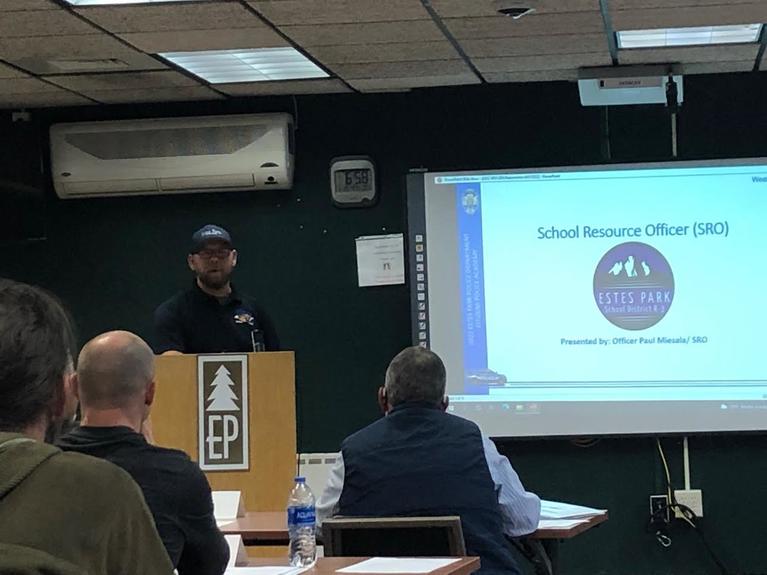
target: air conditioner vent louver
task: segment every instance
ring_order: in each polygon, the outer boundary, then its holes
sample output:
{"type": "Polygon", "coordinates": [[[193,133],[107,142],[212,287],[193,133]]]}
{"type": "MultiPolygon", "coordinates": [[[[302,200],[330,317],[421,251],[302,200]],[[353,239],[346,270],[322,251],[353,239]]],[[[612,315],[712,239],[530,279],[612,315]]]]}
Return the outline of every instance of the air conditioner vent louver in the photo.
{"type": "Polygon", "coordinates": [[[117,131],[113,132],[70,134],[66,136],[66,141],[80,150],[100,159],[128,159],[231,154],[254,143],[266,133],[265,126],[234,126],[225,128],[215,127],[163,129],[149,129],[132,132],[117,131]]]}
{"type": "Polygon", "coordinates": [[[51,127],[52,174],[57,194],[63,198],[146,194],[259,189],[287,189],[292,185],[293,157],[290,150],[292,139],[292,119],[288,114],[244,115],[149,119],[108,122],[93,122],[74,124],[58,124],[51,127]]]}

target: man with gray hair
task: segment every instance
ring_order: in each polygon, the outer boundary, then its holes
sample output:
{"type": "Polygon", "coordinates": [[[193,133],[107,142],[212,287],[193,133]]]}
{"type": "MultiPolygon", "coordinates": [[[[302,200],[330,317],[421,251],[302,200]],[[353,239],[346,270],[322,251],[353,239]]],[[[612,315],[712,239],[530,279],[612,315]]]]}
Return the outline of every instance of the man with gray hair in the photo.
{"type": "Polygon", "coordinates": [[[517,537],[536,530],[540,513],[540,499],[526,491],[506,457],[500,455],[492,441],[482,435],[476,424],[445,412],[450,400],[445,396],[446,372],[443,362],[435,353],[420,347],[408,347],[391,361],[386,373],[384,386],[378,390],[378,400],[386,416],[352,435],[342,442],[341,455],[331,473],[328,484],[317,505],[319,521],[331,515],[358,516],[460,516],[467,553],[481,557],[481,573],[520,573],[504,536],[517,537]]]}
{"type": "Polygon", "coordinates": [[[148,443],[140,431],[148,417],[155,393],[153,352],[141,338],[127,331],[114,331],[99,335],[84,346],[79,357],[75,385],[81,402],[82,425],[59,440],[60,447],[66,451],[75,451],[108,460],[127,471],[141,488],[173,565],[180,574],[219,575],[224,572],[229,556],[228,546],[215,521],[210,487],[199,467],[182,451],[157,447],[148,443]]]}
{"type": "Polygon", "coordinates": [[[111,575],[134,573],[153,575],[170,575],[172,568],[140,491],[128,474],[109,463],[74,453],[64,453],[44,441],[52,439],[65,421],[73,417],[76,405],[73,389],[73,354],[76,350],[72,324],[61,303],[52,295],[38,288],[0,278],[0,573],[85,573],[111,575]]]}

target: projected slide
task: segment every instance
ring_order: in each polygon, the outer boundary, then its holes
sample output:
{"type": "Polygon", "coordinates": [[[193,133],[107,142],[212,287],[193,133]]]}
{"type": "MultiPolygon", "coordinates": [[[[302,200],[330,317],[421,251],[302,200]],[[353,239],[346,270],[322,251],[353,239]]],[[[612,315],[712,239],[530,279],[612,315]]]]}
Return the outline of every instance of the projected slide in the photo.
{"type": "Polygon", "coordinates": [[[427,174],[409,193],[414,340],[439,352],[448,364],[450,393],[454,409],[479,421],[493,435],[548,435],[761,429],[767,426],[767,377],[764,299],[767,293],[767,166],[758,164],[715,166],[632,166],[563,171],[427,174]]]}

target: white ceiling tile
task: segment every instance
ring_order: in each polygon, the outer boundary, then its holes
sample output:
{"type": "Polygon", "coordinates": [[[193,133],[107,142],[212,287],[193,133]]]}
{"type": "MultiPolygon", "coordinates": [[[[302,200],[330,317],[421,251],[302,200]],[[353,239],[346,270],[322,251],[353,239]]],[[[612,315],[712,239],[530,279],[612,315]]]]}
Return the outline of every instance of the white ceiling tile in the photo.
{"type": "Polygon", "coordinates": [[[257,28],[238,28],[229,30],[224,33],[219,30],[206,30],[128,33],[119,35],[122,39],[141,50],[150,53],[185,51],[215,50],[272,47],[283,47],[291,45],[277,33],[266,27],[257,28]]]}
{"type": "Polygon", "coordinates": [[[309,48],[309,53],[320,61],[328,65],[338,63],[362,63],[452,59],[458,57],[457,50],[446,40],[440,41],[379,44],[363,45],[320,46],[309,48]]]}
{"type": "Polygon", "coordinates": [[[281,27],[281,31],[300,45],[306,47],[363,44],[397,43],[419,41],[434,41],[443,40],[444,36],[431,19],[380,23],[340,24],[317,26],[306,25],[281,27]]]}
{"type": "Polygon", "coordinates": [[[696,8],[706,6],[729,6],[739,4],[754,4],[756,0],[610,0],[609,4],[611,11],[624,10],[634,10],[650,8],[696,8]]]}
{"type": "Polygon", "coordinates": [[[28,77],[23,77],[19,78],[7,78],[0,82],[0,93],[11,94],[20,94],[40,92],[51,91],[56,91],[59,89],[36,78],[28,77]]]}
{"type": "Polygon", "coordinates": [[[0,38],[43,36],[78,35],[85,34],[100,34],[99,30],[80,18],[64,10],[40,10],[36,11],[26,11],[4,12],[0,20],[0,38]]]}
{"type": "Polygon", "coordinates": [[[753,61],[744,61],[740,62],[736,61],[727,62],[702,63],[698,63],[684,64],[682,69],[684,75],[709,74],[714,73],[752,72],[754,64],[753,61]]]}
{"type": "MultiPolygon", "coordinates": [[[[400,94],[403,93],[411,92],[414,88],[396,87],[387,87],[374,89],[369,87],[369,88],[359,91],[370,94],[396,93],[400,94]]],[[[361,81],[366,82],[366,79],[361,81]]]]}
{"type": "Polygon", "coordinates": [[[398,21],[424,19],[429,20],[430,16],[419,0],[331,0],[315,1],[298,0],[254,1],[248,0],[250,4],[264,16],[276,25],[285,25],[310,23],[318,25],[323,24],[398,21]]]}
{"type": "Polygon", "coordinates": [[[315,80],[282,81],[278,82],[260,82],[229,84],[216,84],[216,89],[227,94],[234,96],[280,95],[318,94],[327,93],[342,93],[351,91],[349,87],[338,79],[319,79],[315,80]]]}
{"type": "Polygon", "coordinates": [[[87,91],[136,90],[193,86],[197,87],[201,84],[194,79],[174,71],[151,71],[146,72],[72,75],[46,77],[47,80],[65,88],[82,93],[87,91]]]}
{"type": "Polygon", "coordinates": [[[414,88],[477,84],[481,82],[474,73],[466,73],[455,75],[425,76],[394,78],[354,79],[348,82],[356,89],[365,92],[396,91],[401,91],[414,88]]]}
{"type": "Polygon", "coordinates": [[[566,70],[554,70],[536,71],[514,72],[500,72],[483,74],[483,76],[489,83],[537,82],[560,81],[573,81],[577,80],[577,70],[572,69],[566,70]]]}
{"type": "Polygon", "coordinates": [[[21,78],[28,77],[28,75],[12,67],[2,63],[0,63],[0,78],[21,78]]]}
{"type": "Polygon", "coordinates": [[[540,56],[524,56],[493,58],[476,58],[471,61],[483,75],[487,73],[556,70],[585,67],[602,66],[608,66],[612,63],[610,55],[606,53],[588,53],[584,54],[575,54],[540,56]]]}
{"type": "MultiPolygon", "coordinates": [[[[503,16],[497,16],[485,18],[452,18],[443,20],[450,31],[457,39],[470,38],[499,38],[529,36],[551,36],[560,34],[587,33],[604,33],[604,24],[600,12],[576,12],[560,14],[533,14],[516,20],[503,16]]],[[[555,37],[550,40],[556,42],[555,37]]]]}
{"type": "Polygon", "coordinates": [[[521,55],[563,54],[596,52],[597,53],[608,53],[607,40],[603,34],[587,34],[579,35],[574,34],[570,35],[560,35],[551,38],[543,37],[535,37],[480,39],[463,39],[460,44],[470,57],[495,57],[521,55]]]}
{"type": "Polygon", "coordinates": [[[113,104],[124,103],[194,101],[214,100],[224,98],[220,94],[204,86],[186,87],[143,89],[111,90],[86,90],[81,93],[102,103],[113,104]]]}
{"type": "Polygon", "coordinates": [[[212,2],[186,3],[182,5],[170,3],[135,5],[86,7],[76,10],[83,16],[113,33],[126,33],[156,31],[187,30],[225,30],[235,28],[254,28],[266,25],[258,16],[237,2],[216,1],[212,2]]]}
{"type": "Polygon", "coordinates": [[[42,38],[0,38],[0,56],[7,61],[33,73],[42,74],[53,74],[62,72],[61,69],[49,63],[52,60],[87,60],[116,59],[125,64],[127,69],[137,70],[168,69],[164,64],[147,55],[140,52],[105,34],[96,35],[56,36],[42,38]]]}
{"type": "Polygon", "coordinates": [[[727,4],[707,6],[700,6],[693,9],[681,9],[677,7],[670,7],[630,10],[615,10],[611,11],[612,22],[614,30],[637,30],[659,28],[708,26],[713,25],[746,24],[767,22],[767,2],[762,2],[757,3],[741,4],[727,4]]]}
{"type": "MultiPolygon", "coordinates": [[[[58,0],[0,0],[0,58],[34,74],[54,74],[47,79],[104,103],[218,99],[224,96],[150,56],[163,52],[285,47],[291,44],[258,16],[258,12],[320,63],[349,82],[336,79],[220,84],[215,89],[232,96],[350,92],[349,84],[361,91],[399,91],[422,87],[479,83],[480,79],[468,68],[431,18],[421,0],[206,0],[193,2],[80,7],[72,10],[120,37],[115,40],[61,6],[58,0]],[[90,68],[87,73],[66,73],[73,62],[90,68]]],[[[508,0],[429,0],[434,9],[488,82],[520,82],[574,80],[579,67],[609,66],[611,62],[598,0],[525,0],[521,4],[508,0]],[[532,7],[535,11],[516,20],[496,14],[499,8],[514,5],[532,7]]],[[[767,0],[607,0],[615,30],[767,22],[767,0]]],[[[685,74],[751,71],[758,50],[756,45],[721,46],[620,51],[620,64],[681,62],[685,74]]],[[[76,105],[90,103],[87,98],[36,79],[0,62],[0,106],[76,105]]]]}
{"type": "Polygon", "coordinates": [[[713,46],[664,48],[633,50],[624,50],[619,52],[619,63],[624,64],[644,64],[676,62],[684,64],[691,63],[737,61],[743,61],[750,60],[753,66],[758,50],[758,45],[740,45],[736,46],[713,46]]]}
{"type": "Polygon", "coordinates": [[[470,69],[463,60],[456,59],[454,60],[422,61],[404,62],[392,62],[357,64],[338,64],[333,66],[333,71],[339,76],[345,79],[360,78],[398,78],[413,77],[421,75],[426,76],[448,76],[469,73],[470,69]]]}
{"type": "MultiPolygon", "coordinates": [[[[458,0],[431,0],[431,4],[439,15],[444,18],[455,18],[493,16],[497,15],[499,9],[514,6],[522,6],[536,9],[533,14],[555,13],[563,13],[599,10],[599,0],[528,0],[520,2],[511,2],[507,0],[488,0],[480,1],[458,0]]],[[[522,19],[529,17],[525,15],[522,19]]]]}
{"type": "Polygon", "coordinates": [[[60,10],[62,9],[50,0],[2,0],[0,3],[0,12],[23,11],[50,10],[60,10]]]}
{"type": "Polygon", "coordinates": [[[51,91],[21,94],[6,94],[0,93],[0,108],[32,108],[66,106],[83,105],[93,105],[94,102],[84,97],[62,90],[51,91]]]}

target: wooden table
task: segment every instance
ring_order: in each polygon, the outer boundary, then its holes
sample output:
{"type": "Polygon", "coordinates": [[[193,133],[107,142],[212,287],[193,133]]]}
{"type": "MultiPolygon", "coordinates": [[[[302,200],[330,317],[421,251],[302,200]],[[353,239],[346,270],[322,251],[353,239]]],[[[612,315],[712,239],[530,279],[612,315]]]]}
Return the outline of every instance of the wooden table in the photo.
{"type": "Polygon", "coordinates": [[[608,519],[608,514],[604,513],[592,517],[580,520],[578,523],[565,529],[557,528],[540,528],[528,536],[533,539],[554,539],[559,540],[572,538],[604,522],[608,519]]]}
{"type": "Polygon", "coordinates": [[[535,555],[542,552],[550,565],[549,571],[537,564],[537,562],[529,557],[534,563],[536,575],[542,573],[546,574],[557,575],[559,571],[559,546],[561,541],[570,539],[604,522],[609,518],[606,512],[592,517],[579,520],[566,528],[540,528],[526,537],[518,541],[517,547],[527,547],[527,551],[535,555]],[[535,549],[536,543],[539,547],[537,553],[535,549]],[[525,539],[531,544],[526,544],[525,539]]]}
{"type": "MultiPolygon", "coordinates": [[[[249,512],[243,517],[221,527],[221,531],[225,534],[241,535],[245,544],[251,546],[286,546],[289,541],[285,512],[249,512]]],[[[604,513],[593,517],[581,520],[565,529],[557,528],[540,528],[525,538],[539,544],[551,564],[551,573],[555,575],[559,572],[559,545],[561,541],[571,539],[604,522],[608,519],[608,514],[604,513]]],[[[268,549],[263,548],[269,555],[279,551],[272,547],[268,549]]],[[[327,560],[345,560],[350,558],[323,558],[327,560]]]]}
{"type": "MultiPolygon", "coordinates": [[[[242,535],[244,543],[248,545],[286,545],[289,541],[285,512],[248,512],[245,516],[221,527],[221,531],[225,534],[242,535]]],[[[537,530],[527,537],[534,539],[557,540],[570,539],[600,524],[609,518],[606,513],[583,520],[567,529],[554,529],[546,528],[537,530]]]]}
{"type": "Polygon", "coordinates": [[[241,535],[245,545],[287,545],[289,541],[286,512],[247,512],[245,516],[240,518],[231,523],[221,526],[220,530],[226,535],[241,535]]]}
{"type": "MultiPolygon", "coordinates": [[[[302,573],[308,575],[323,575],[332,574],[341,569],[368,559],[368,557],[324,557],[318,559],[315,565],[309,570],[302,573]]],[[[480,560],[476,557],[461,557],[449,565],[438,569],[431,572],[430,575],[468,575],[479,569],[480,565],[480,560]]],[[[284,556],[279,558],[251,558],[248,566],[264,566],[285,565],[289,564],[284,556]]]]}

